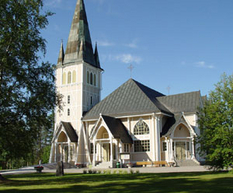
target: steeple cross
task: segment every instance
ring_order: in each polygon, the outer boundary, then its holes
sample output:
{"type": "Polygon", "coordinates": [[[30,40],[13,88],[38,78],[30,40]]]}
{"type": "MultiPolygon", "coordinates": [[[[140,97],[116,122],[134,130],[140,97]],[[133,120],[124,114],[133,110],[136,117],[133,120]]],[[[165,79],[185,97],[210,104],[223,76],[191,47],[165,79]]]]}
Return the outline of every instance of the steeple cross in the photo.
{"type": "Polygon", "coordinates": [[[134,68],[134,67],[131,63],[130,66],[128,68],[130,71],[130,76],[132,79],[132,72],[134,68]]]}

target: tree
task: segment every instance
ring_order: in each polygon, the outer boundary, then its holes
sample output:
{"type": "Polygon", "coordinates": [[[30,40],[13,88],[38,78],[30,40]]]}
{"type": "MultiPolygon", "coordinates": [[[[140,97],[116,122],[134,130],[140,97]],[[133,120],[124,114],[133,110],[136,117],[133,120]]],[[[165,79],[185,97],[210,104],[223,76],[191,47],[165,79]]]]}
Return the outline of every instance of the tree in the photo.
{"type": "Polygon", "coordinates": [[[206,158],[207,163],[211,165],[215,169],[219,169],[228,168],[233,166],[233,75],[229,76],[223,74],[221,78],[220,82],[215,85],[215,90],[210,92],[209,96],[204,105],[199,111],[199,126],[201,133],[199,140],[200,144],[200,151],[206,158]]]}
{"type": "Polygon", "coordinates": [[[0,88],[1,86],[0,95],[0,158],[7,161],[14,159],[27,158],[33,147],[41,128],[50,129],[52,124],[49,117],[56,104],[56,97],[54,83],[54,67],[48,62],[41,62],[40,54],[45,55],[46,51],[46,42],[40,34],[40,30],[45,29],[48,24],[47,17],[53,15],[49,12],[42,12],[43,4],[43,0],[1,0],[0,3],[0,88]]]}

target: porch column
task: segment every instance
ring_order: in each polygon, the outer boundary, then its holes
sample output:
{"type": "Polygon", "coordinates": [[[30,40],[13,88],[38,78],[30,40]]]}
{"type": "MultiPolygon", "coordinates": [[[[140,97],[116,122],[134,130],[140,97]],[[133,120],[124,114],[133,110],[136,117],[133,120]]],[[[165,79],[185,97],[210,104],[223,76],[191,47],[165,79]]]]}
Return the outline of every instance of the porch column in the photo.
{"type": "Polygon", "coordinates": [[[170,152],[169,153],[170,157],[170,161],[173,161],[174,160],[174,156],[172,155],[174,155],[173,148],[173,139],[170,139],[170,152]]]}
{"type": "Polygon", "coordinates": [[[110,161],[112,165],[113,163],[113,140],[111,136],[110,141],[110,153],[111,151],[110,157],[110,161]]]}
{"type": "Polygon", "coordinates": [[[161,155],[160,140],[160,120],[161,120],[159,116],[157,116],[155,117],[156,121],[156,130],[155,134],[156,138],[155,137],[156,141],[155,139],[156,145],[156,149],[155,147],[156,151],[156,161],[160,161],[161,159],[161,155]]]}
{"type": "Polygon", "coordinates": [[[193,160],[195,157],[195,151],[194,142],[194,138],[192,136],[191,142],[191,146],[192,150],[191,157],[193,160]]]}
{"type": "Polygon", "coordinates": [[[54,150],[53,152],[54,147],[54,143],[51,144],[50,152],[49,163],[52,163],[52,158],[54,155],[54,150]]]}
{"type": "Polygon", "coordinates": [[[93,166],[97,165],[96,164],[96,150],[95,152],[96,145],[96,141],[94,139],[93,144],[93,166]]]}
{"type": "Polygon", "coordinates": [[[119,160],[119,151],[118,153],[119,146],[118,148],[119,144],[119,141],[117,139],[116,150],[116,158],[118,162],[119,160]]]}
{"type": "Polygon", "coordinates": [[[156,151],[155,142],[156,138],[155,133],[155,114],[153,114],[152,117],[152,136],[151,140],[152,146],[153,161],[156,161],[156,151]]]}
{"type": "Polygon", "coordinates": [[[68,143],[68,163],[70,163],[71,159],[70,160],[71,156],[71,152],[70,149],[71,151],[70,144],[70,140],[68,143]]]}

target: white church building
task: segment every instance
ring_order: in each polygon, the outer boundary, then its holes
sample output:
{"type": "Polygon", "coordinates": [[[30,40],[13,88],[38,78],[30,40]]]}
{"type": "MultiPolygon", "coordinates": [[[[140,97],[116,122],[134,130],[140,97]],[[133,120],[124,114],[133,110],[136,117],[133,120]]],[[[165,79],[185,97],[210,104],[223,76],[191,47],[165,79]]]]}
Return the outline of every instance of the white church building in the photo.
{"type": "Polygon", "coordinates": [[[197,164],[200,159],[195,142],[195,138],[199,135],[199,131],[197,123],[197,107],[201,107],[203,98],[199,91],[172,95],[167,96],[144,85],[132,79],[130,79],[101,101],[100,98],[102,75],[103,70],[100,64],[97,47],[93,50],[84,3],[83,0],[78,0],[76,7],[65,52],[62,44],[60,50],[56,71],[56,82],[57,92],[63,95],[63,108],[60,112],[58,108],[55,111],[55,122],[54,135],[52,141],[50,157],[50,163],[55,163],[61,161],[74,165],[78,164],[95,166],[100,164],[104,164],[110,167],[115,167],[117,162],[134,164],[143,161],[165,161],[169,163],[177,163],[181,165],[186,162],[197,164]]]}

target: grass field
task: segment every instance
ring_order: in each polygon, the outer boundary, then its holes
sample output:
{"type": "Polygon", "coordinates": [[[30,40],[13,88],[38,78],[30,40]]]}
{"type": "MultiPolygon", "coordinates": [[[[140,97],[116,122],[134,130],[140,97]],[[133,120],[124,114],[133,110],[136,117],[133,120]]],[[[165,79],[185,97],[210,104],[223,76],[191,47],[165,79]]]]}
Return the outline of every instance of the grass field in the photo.
{"type": "Polygon", "coordinates": [[[233,173],[222,172],[220,173],[207,172],[203,173],[179,173],[157,174],[85,174],[67,174],[62,177],[55,177],[55,175],[47,173],[7,176],[7,180],[0,182],[0,193],[13,193],[17,192],[28,193],[45,193],[50,192],[63,193],[67,192],[71,193],[76,192],[92,192],[96,193],[119,192],[126,192],[130,193],[139,192],[180,192],[184,193],[189,192],[194,192],[198,193],[203,192],[211,192],[221,193],[225,192],[229,193],[233,192],[233,173]]]}

